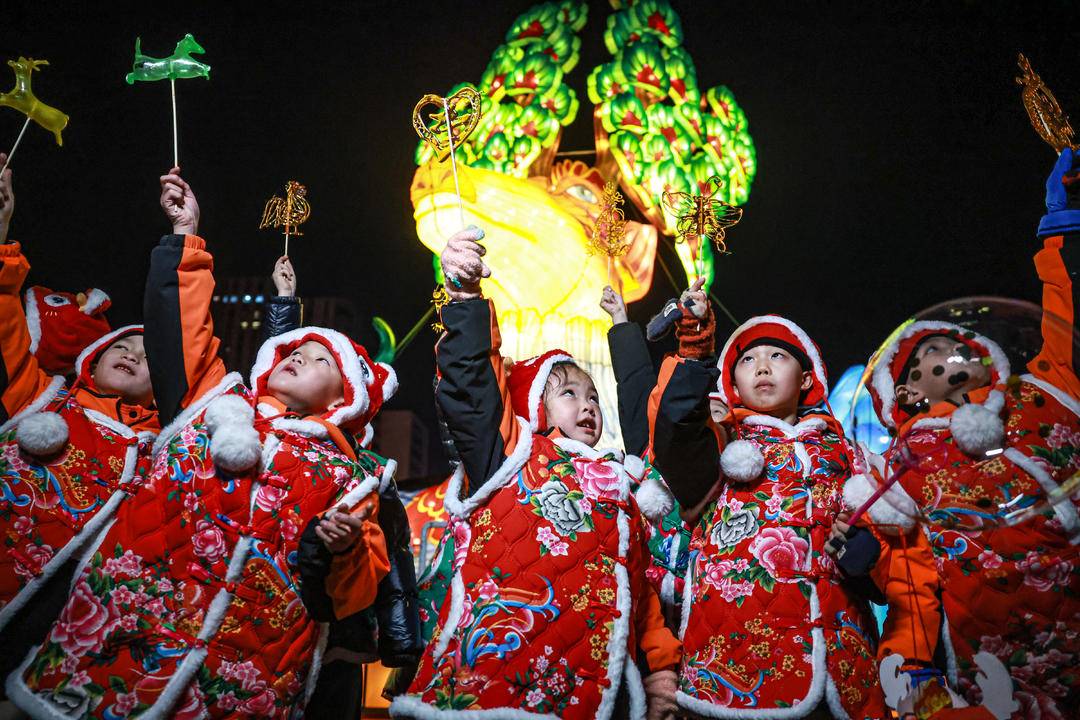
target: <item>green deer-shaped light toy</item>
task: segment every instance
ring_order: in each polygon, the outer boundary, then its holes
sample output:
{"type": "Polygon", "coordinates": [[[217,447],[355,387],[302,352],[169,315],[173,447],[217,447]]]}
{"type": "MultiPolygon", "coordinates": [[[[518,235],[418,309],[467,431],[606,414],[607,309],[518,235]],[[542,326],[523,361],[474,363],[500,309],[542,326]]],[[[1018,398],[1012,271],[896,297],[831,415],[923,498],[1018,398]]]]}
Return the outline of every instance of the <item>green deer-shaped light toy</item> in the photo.
{"type": "Polygon", "coordinates": [[[127,74],[125,79],[128,84],[133,84],[137,81],[150,82],[168,79],[170,83],[172,103],[174,158],[174,166],[179,168],[178,153],[177,108],[176,101],[175,80],[202,77],[209,79],[210,66],[191,58],[192,54],[204,54],[205,50],[196,42],[192,34],[187,33],[176,45],[173,55],[163,58],[156,58],[144,55],[141,51],[141,38],[136,39],[134,60],[131,72],[127,74]]]}

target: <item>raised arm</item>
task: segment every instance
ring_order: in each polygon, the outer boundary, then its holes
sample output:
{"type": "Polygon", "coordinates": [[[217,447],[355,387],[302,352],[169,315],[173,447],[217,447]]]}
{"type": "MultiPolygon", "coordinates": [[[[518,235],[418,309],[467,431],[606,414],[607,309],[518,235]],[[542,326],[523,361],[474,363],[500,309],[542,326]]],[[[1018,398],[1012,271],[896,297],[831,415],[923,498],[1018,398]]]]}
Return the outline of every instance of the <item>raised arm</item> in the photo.
{"type": "Polygon", "coordinates": [[[462,462],[468,481],[467,492],[469,496],[496,471],[516,445],[519,432],[510,401],[500,349],[501,343],[494,306],[480,294],[480,279],[491,274],[481,259],[486,250],[476,242],[484,237],[481,230],[472,228],[461,231],[451,238],[442,256],[446,288],[452,301],[441,310],[441,321],[446,329],[436,344],[437,382],[435,390],[436,400],[462,462]]]}
{"type": "Polygon", "coordinates": [[[1080,397],[1080,359],[1074,352],[1076,340],[1075,326],[1078,287],[1075,282],[1080,252],[1080,158],[1069,148],[1064,148],[1047,181],[1046,205],[1047,213],[1040,222],[1038,234],[1044,245],[1034,258],[1037,273],[1042,285],[1042,305],[1044,313],[1042,323],[1043,348],[1039,355],[1028,364],[1031,373],[1066,391],[1074,398],[1080,397]]]}
{"type": "Polygon", "coordinates": [[[214,289],[213,260],[203,239],[197,236],[199,213],[198,205],[189,185],[180,176],[176,167],[160,179],[162,188],[161,205],[173,226],[173,234],[164,236],[152,252],[144,300],[145,342],[154,394],[163,427],[176,417],[185,407],[219,382],[225,375],[224,365],[218,356],[220,340],[215,337],[210,309],[214,289]]]}
{"type": "Polygon", "coordinates": [[[263,342],[268,339],[300,327],[302,323],[302,304],[296,295],[297,277],[290,260],[287,256],[282,256],[276,261],[272,277],[277,294],[268,298],[263,311],[261,338],[263,342]]]}
{"type": "Polygon", "coordinates": [[[649,435],[648,404],[649,395],[656,383],[656,376],[642,330],[637,324],[629,322],[623,298],[610,286],[604,288],[600,306],[612,317],[613,325],[609,330],[607,336],[617,388],[619,419],[625,449],[627,453],[640,456],[648,449],[649,435]]]}
{"type": "MultiPolygon", "coordinates": [[[[30,267],[18,242],[7,242],[7,234],[14,207],[12,172],[9,168],[0,177],[0,348],[3,364],[0,368],[0,391],[2,398],[0,409],[0,425],[32,401],[48,386],[50,379],[40,368],[30,349],[30,337],[20,296],[21,290],[30,267]]],[[[0,152],[0,166],[5,162],[6,156],[0,152]]]]}

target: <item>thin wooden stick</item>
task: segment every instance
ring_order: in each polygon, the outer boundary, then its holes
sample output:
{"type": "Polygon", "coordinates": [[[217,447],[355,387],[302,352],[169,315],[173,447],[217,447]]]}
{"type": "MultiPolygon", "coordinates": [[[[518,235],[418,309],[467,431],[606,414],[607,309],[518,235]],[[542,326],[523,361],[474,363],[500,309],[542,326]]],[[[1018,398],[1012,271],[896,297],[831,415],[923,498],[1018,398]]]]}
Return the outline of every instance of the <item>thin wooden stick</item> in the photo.
{"type": "Polygon", "coordinates": [[[28,115],[26,120],[3,166],[0,170],[1,175],[8,167],[31,120],[30,116],[28,115]]]}
{"type": "Polygon", "coordinates": [[[448,102],[444,97],[443,102],[447,125],[447,130],[453,176],[459,207],[459,218],[461,229],[465,227],[463,203],[459,183],[457,170],[453,134],[453,129],[448,102]]]}
{"type": "Polygon", "coordinates": [[[178,156],[178,140],[177,117],[177,109],[175,87],[175,78],[170,78],[172,105],[173,127],[174,157],[174,167],[179,167],[178,156]]]}

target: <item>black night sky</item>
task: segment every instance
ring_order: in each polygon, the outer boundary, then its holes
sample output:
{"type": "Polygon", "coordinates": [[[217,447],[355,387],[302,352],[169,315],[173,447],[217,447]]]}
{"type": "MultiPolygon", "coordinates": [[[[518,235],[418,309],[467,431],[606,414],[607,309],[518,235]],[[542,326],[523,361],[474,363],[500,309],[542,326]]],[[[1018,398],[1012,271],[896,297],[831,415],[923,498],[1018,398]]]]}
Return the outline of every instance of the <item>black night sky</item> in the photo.
{"type": "MultiPolygon", "coordinates": [[[[0,47],[5,60],[22,54],[51,61],[33,79],[37,96],[72,116],[60,149],[41,128],[31,127],[13,163],[17,204],[11,237],[22,241],[33,266],[30,281],[72,291],[95,285],[111,293],[113,326],[139,319],[149,249],[168,228],[158,206],[157,178],[172,161],[168,84],[124,84],[138,34],[148,55],[166,56],[186,31],[205,47],[212,78],[178,82],[181,164],[203,207],[201,231],[216,257],[219,276],[269,273],[280,248],[280,236],[256,231],[264,201],[292,177],[306,183],[314,214],[291,251],[303,295],[344,295],[389,321],[400,336],[425,311],[433,284],[430,255],[416,240],[408,196],[416,138],[409,123],[412,105],[425,92],[442,92],[458,81],[476,81],[513,20],[532,2],[139,3],[13,3],[0,12],[0,47]]],[[[846,366],[864,359],[904,316],[949,297],[987,293],[1038,300],[1031,258],[1052,151],[1032,132],[1015,83],[1017,51],[1024,51],[1065,108],[1080,119],[1080,21],[1072,3],[941,2],[855,3],[674,0],[702,88],[726,83],[747,112],[758,155],[758,173],[742,223],[727,236],[734,254],[719,260],[715,291],[738,318],[774,311],[800,322],[821,345],[834,380],[846,366]]],[[[601,40],[610,6],[591,0],[580,63],[567,78],[583,103],[576,123],[564,133],[562,150],[593,148],[586,78],[594,66],[610,58],[601,40]]],[[[431,419],[432,334],[425,330],[396,363],[404,388],[392,405],[412,408],[431,419]]],[[[674,291],[659,272],[650,296],[630,310],[642,322],[674,291]]],[[[11,147],[24,116],[0,107],[0,148],[11,147]]]]}

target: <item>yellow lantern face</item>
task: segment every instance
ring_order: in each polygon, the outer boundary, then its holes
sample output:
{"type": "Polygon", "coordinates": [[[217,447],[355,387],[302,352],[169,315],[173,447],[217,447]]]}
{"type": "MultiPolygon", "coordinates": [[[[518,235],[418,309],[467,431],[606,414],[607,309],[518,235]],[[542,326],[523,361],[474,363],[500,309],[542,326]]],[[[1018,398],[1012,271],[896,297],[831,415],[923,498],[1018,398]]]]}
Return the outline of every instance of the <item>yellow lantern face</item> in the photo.
{"type": "MultiPolygon", "coordinates": [[[[575,162],[576,167],[561,167],[549,177],[518,178],[479,168],[459,166],[458,170],[466,222],[485,229],[486,261],[493,273],[483,284],[484,295],[493,300],[498,309],[504,354],[519,361],[558,346],[574,355],[593,376],[601,394],[605,412],[605,442],[618,441],[615,388],[606,338],[611,319],[598,307],[604,286],[616,283],[610,269],[619,273],[628,302],[649,292],[657,239],[655,227],[627,222],[627,236],[634,236],[633,251],[611,263],[607,257],[589,253],[589,238],[599,206],[587,165],[575,162]]],[[[411,190],[418,237],[433,253],[440,254],[448,238],[461,227],[449,164],[429,162],[417,168],[411,190]]]]}

